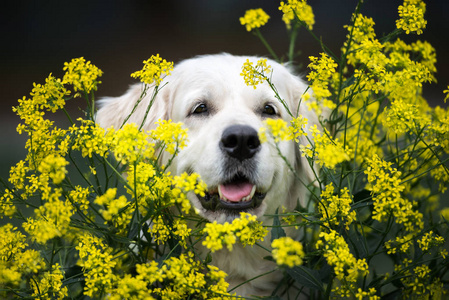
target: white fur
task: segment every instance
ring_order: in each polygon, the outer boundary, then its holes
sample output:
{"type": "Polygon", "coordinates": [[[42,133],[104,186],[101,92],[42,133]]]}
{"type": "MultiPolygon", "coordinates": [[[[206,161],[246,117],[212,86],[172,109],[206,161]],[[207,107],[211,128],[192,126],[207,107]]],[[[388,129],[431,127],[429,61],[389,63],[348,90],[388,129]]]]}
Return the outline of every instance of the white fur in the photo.
{"type": "MultiPolygon", "coordinates": [[[[259,84],[256,89],[246,85],[241,75],[242,67],[247,58],[255,63],[259,58],[218,54],[198,57],[186,60],[177,65],[170,76],[164,77],[163,87],[157,95],[144,125],[145,131],[154,128],[154,122],[161,118],[183,123],[188,129],[189,139],[188,146],[181,151],[171,166],[172,173],[197,172],[208,187],[217,187],[223,180],[223,162],[226,158],[220,149],[219,144],[222,133],[228,126],[238,124],[250,126],[256,130],[262,127],[264,118],[260,112],[267,102],[275,106],[283,119],[288,122],[291,118],[283,106],[275,97],[274,93],[267,83],[259,84]],[[206,102],[212,111],[207,117],[201,118],[189,116],[193,106],[200,101],[206,102]]],[[[285,162],[280,158],[272,144],[264,143],[254,158],[254,176],[257,189],[267,193],[262,205],[249,211],[268,225],[273,221],[264,215],[274,214],[277,208],[283,206],[290,210],[294,209],[298,202],[305,204],[307,191],[304,185],[295,179],[285,162]]],[[[223,249],[213,254],[213,264],[228,273],[228,280],[233,287],[244,281],[271,270],[275,267],[273,263],[263,259],[268,253],[259,247],[246,247],[236,246],[232,252],[223,249]]],[[[279,94],[286,102],[290,110],[306,117],[310,126],[318,123],[317,117],[302,105],[298,107],[300,99],[308,86],[300,79],[291,73],[288,68],[273,61],[268,60],[273,70],[271,79],[279,94]]],[[[111,126],[118,128],[130,113],[138,100],[142,91],[142,84],[135,84],[123,96],[116,98],[107,98],[100,101],[100,107],[95,120],[105,128],[111,126]]],[[[306,160],[299,154],[298,145],[293,141],[281,142],[280,150],[303,182],[310,183],[313,177],[313,173],[306,160]]],[[[281,277],[281,273],[273,273],[243,285],[235,291],[240,295],[269,295],[281,277]]],[[[204,218],[221,223],[232,220],[235,216],[221,211],[209,211],[202,207],[196,195],[190,195],[190,200],[204,218]]],[[[128,121],[141,124],[152,94],[151,89],[128,121]]],[[[265,240],[264,245],[269,248],[270,240],[269,235],[265,240]]]]}

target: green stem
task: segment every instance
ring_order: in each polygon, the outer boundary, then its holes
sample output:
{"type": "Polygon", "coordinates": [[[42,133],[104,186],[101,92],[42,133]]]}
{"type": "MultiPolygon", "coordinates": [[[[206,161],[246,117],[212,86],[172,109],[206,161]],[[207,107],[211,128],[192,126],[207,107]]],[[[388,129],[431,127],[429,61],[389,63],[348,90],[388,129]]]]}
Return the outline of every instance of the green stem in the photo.
{"type": "Polygon", "coordinates": [[[288,57],[290,62],[293,62],[295,57],[295,47],[296,41],[301,24],[297,25],[295,23],[295,25],[292,31],[291,29],[290,38],[289,48],[288,57]]]}
{"type": "Polygon", "coordinates": [[[262,35],[258,28],[255,28],[255,34],[261,41],[269,52],[272,57],[277,61],[280,62],[279,58],[271,47],[262,35]]]}

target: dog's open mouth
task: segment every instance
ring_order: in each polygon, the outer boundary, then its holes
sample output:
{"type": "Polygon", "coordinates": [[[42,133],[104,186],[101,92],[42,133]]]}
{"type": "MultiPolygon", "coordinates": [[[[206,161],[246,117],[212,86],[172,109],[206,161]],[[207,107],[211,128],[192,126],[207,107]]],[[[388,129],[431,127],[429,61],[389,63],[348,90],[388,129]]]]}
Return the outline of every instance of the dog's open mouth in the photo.
{"type": "Polygon", "coordinates": [[[221,209],[244,211],[245,210],[259,207],[266,195],[266,194],[258,191],[256,186],[243,176],[237,175],[231,180],[222,184],[219,184],[218,187],[211,189],[206,193],[204,197],[197,195],[203,207],[209,210],[214,211],[221,209]]]}

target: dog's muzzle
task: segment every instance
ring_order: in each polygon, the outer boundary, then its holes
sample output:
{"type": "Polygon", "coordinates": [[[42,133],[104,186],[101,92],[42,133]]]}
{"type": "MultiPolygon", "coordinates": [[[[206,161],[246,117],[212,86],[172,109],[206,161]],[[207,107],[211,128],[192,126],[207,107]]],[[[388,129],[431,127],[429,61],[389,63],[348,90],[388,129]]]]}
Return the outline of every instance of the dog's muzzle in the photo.
{"type": "Polygon", "coordinates": [[[203,207],[209,210],[214,211],[222,209],[228,210],[239,211],[257,208],[262,202],[266,194],[258,191],[253,179],[254,173],[254,162],[250,162],[260,150],[261,146],[257,132],[254,128],[244,125],[232,125],[224,130],[220,141],[219,146],[223,154],[226,158],[225,161],[226,179],[215,188],[210,189],[204,197],[198,196],[203,207]]]}

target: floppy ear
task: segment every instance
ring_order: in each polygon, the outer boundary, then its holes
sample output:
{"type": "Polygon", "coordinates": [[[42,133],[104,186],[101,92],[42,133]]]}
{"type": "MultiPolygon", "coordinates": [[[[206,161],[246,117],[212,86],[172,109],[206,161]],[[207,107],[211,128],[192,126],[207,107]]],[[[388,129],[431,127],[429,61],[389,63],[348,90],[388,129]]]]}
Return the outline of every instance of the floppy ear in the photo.
{"type": "Polygon", "coordinates": [[[119,97],[110,97],[104,98],[98,101],[99,109],[96,114],[95,120],[102,128],[108,128],[112,126],[116,129],[119,129],[125,123],[136,123],[139,127],[144,121],[143,129],[146,131],[154,128],[155,127],[154,123],[159,119],[169,119],[169,108],[167,87],[162,88],[153,99],[154,88],[152,87],[147,90],[145,95],[143,94],[144,90],[143,84],[136,84],[131,86],[125,94],[119,97]]]}

